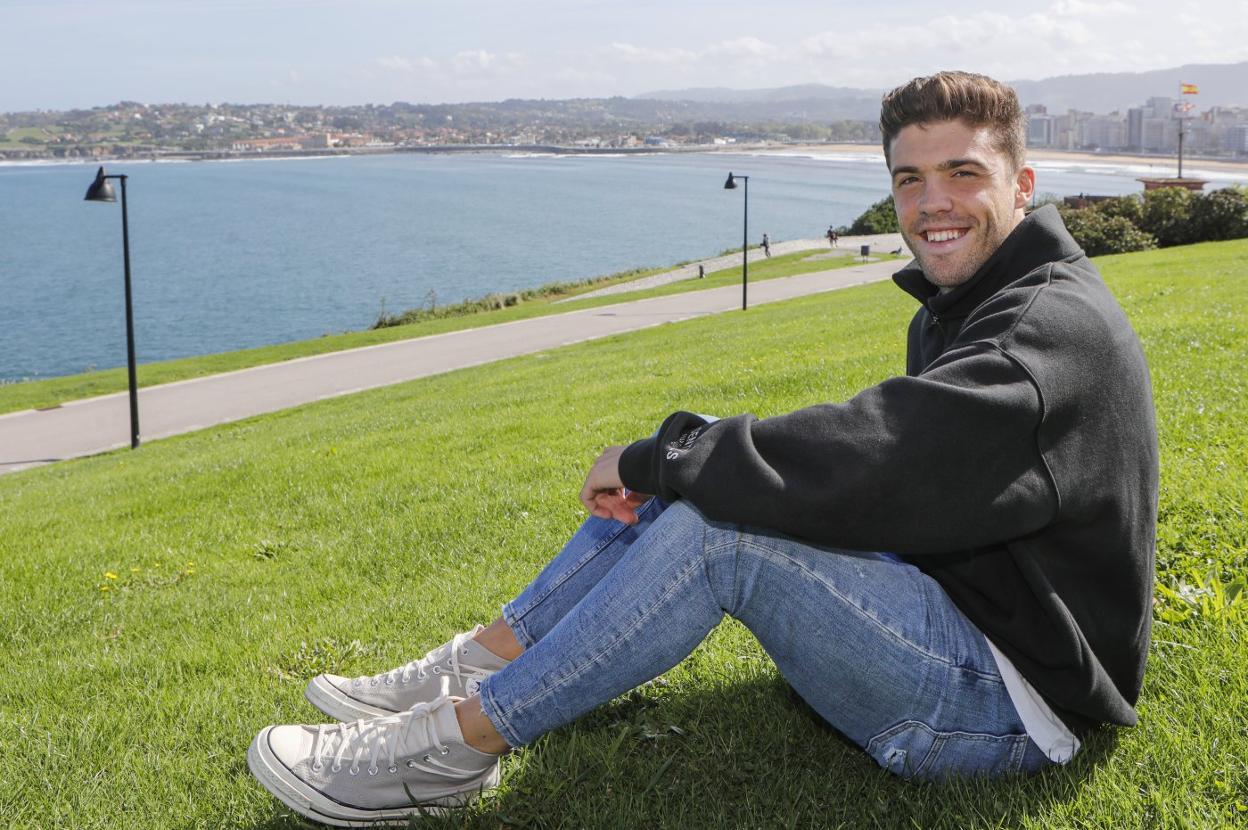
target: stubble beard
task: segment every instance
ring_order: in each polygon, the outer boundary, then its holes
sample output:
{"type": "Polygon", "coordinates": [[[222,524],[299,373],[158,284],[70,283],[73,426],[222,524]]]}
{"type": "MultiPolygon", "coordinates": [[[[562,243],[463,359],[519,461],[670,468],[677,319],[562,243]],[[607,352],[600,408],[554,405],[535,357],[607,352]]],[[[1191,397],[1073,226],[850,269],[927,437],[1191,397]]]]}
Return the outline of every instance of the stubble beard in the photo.
{"type": "Polygon", "coordinates": [[[989,215],[985,222],[974,222],[967,234],[977,237],[974,246],[961,252],[955,259],[938,256],[927,258],[922,252],[922,233],[912,234],[902,231],[903,238],[914,255],[927,280],[942,289],[951,289],[970,280],[999,247],[1008,235],[1008,231],[1003,232],[1004,225],[997,217],[989,215]]]}

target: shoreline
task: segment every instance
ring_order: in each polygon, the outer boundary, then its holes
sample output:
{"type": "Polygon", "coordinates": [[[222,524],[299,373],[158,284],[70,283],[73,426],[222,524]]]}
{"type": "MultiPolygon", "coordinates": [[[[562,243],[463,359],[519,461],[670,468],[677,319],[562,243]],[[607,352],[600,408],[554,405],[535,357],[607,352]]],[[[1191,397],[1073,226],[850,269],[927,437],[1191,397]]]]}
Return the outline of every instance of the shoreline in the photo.
{"type": "MultiPolygon", "coordinates": [[[[1173,175],[1177,168],[1177,155],[1163,156],[1117,152],[1100,154],[1084,151],[1071,151],[1037,148],[1026,151],[1028,161],[1098,164],[1126,167],[1141,167],[1156,168],[1156,174],[1173,175]]],[[[878,144],[801,144],[773,146],[771,149],[783,152],[807,154],[813,156],[846,154],[883,156],[882,149],[878,144]]],[[[1248,159],[1238,160],[1224,158],[1184,156],[1185,167],[1190,164],[1214,170],[1248,175],[1248,159]]]]}
{"type": "MultiPolygon", "coordinates": [[[[120,156],[109,155],[67,158],[11,159],[0,156],[0,166],[98,165],[104,163],[182,163],[202,161],[230,161],[332,158],[408,153],[421,154],[519,154],[541,156],[630,156],[693,153],[827,156],[844,155],[883,158],[880,144],[857,144],[759,143],[755,144],[622,147],[583,147],[552,145],[512,145],[490,144],[338,148],[298,151],[248,152],[225,150],[185,152],[173,151],[120,156]]],[[[1140,172],[1149,175],[1173,175],[1177,170],[1177,157],[1119,152],[1101,153],[1036,148],[1027,151],[1027,160],[1035,162],[1060,162],[1146,168],[1140,172]]],[[[1185,165],[1248,176],[1248,161],[1216,157],[1184,156],[1185,165]]]]}

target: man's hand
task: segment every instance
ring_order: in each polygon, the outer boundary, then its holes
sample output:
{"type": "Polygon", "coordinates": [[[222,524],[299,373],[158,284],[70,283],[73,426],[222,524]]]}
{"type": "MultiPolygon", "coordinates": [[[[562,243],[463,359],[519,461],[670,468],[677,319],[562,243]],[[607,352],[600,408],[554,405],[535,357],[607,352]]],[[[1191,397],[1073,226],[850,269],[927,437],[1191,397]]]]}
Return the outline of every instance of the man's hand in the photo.
{"type": "Polygon", "coordinates": [[[592,515],[606,519],[615,519],[629,525],[637,523],[636,508],[645,502],[650,496],[626,490],[620,478],[619,469],[619,458],[625,448],[621,446],[611,446],[606,448],[592,465],[580,494],[581,502],[592,515]]]}

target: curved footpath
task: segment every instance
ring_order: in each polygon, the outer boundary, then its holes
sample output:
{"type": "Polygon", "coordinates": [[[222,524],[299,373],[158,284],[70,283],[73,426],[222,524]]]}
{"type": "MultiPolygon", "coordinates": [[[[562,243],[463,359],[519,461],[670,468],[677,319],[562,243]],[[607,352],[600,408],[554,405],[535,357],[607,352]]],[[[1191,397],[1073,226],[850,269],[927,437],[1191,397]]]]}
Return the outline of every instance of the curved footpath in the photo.
{"type": "MultiPolygon", "coordinates": [[[[580,294],[557,302],[569,302],[589,297],[609,295],[647,289],[678,281],[696,278],[700,264],[707,274],[740,265],[742,255],[738,252],[692,261],[673,270],[580,294]]],[[[777,241],[770,244],[774,256],[815,249],[828,248],[827,253],[851,256],[858,254],[862,245],[869,245],[871,253],[888,253],[904,247],[900,233],[885,234],[856,236],[840,238],[837,249],[831,249],[825,239],[804,239],[777,241]]],[[[765,257],[760,249],[751,249],[748,258],[749,262],[757,262],[765,257]]]]}
{"type": "MultiPolygon", "coordinates": [[[[142,441],[147,442],[316,401],[593,339],[741,308],[741,286],[731,286],[651,298],[319,355],[140,389],[139,404],[142,441]]],[[[67,403],[54,409],[21,411],[0,416],[0,474],[127,446],[129,442],[129,398],[125,392],[67,403]]],[[[885,279],[903,264],[892,260],[757,282],[749,286],[749,305],[753,306],[885,279]]],[[[900,243],[900,236],[882,240],[880,250],[894,250],[900,243]]]]}

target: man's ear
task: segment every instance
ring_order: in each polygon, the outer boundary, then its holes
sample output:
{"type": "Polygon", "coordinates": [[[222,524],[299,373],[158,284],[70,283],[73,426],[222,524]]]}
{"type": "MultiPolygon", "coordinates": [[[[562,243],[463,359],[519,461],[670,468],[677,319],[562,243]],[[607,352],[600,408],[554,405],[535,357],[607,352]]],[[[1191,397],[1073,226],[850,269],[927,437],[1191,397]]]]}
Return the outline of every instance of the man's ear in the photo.
{"type": "Polygon", "coordinates": [[[1031,201],[1035,193],[1035,170],[1029,166],[1024,165],[1018,171],[1016,179],[1015,209],[1022,209],[1031,201]]]}

